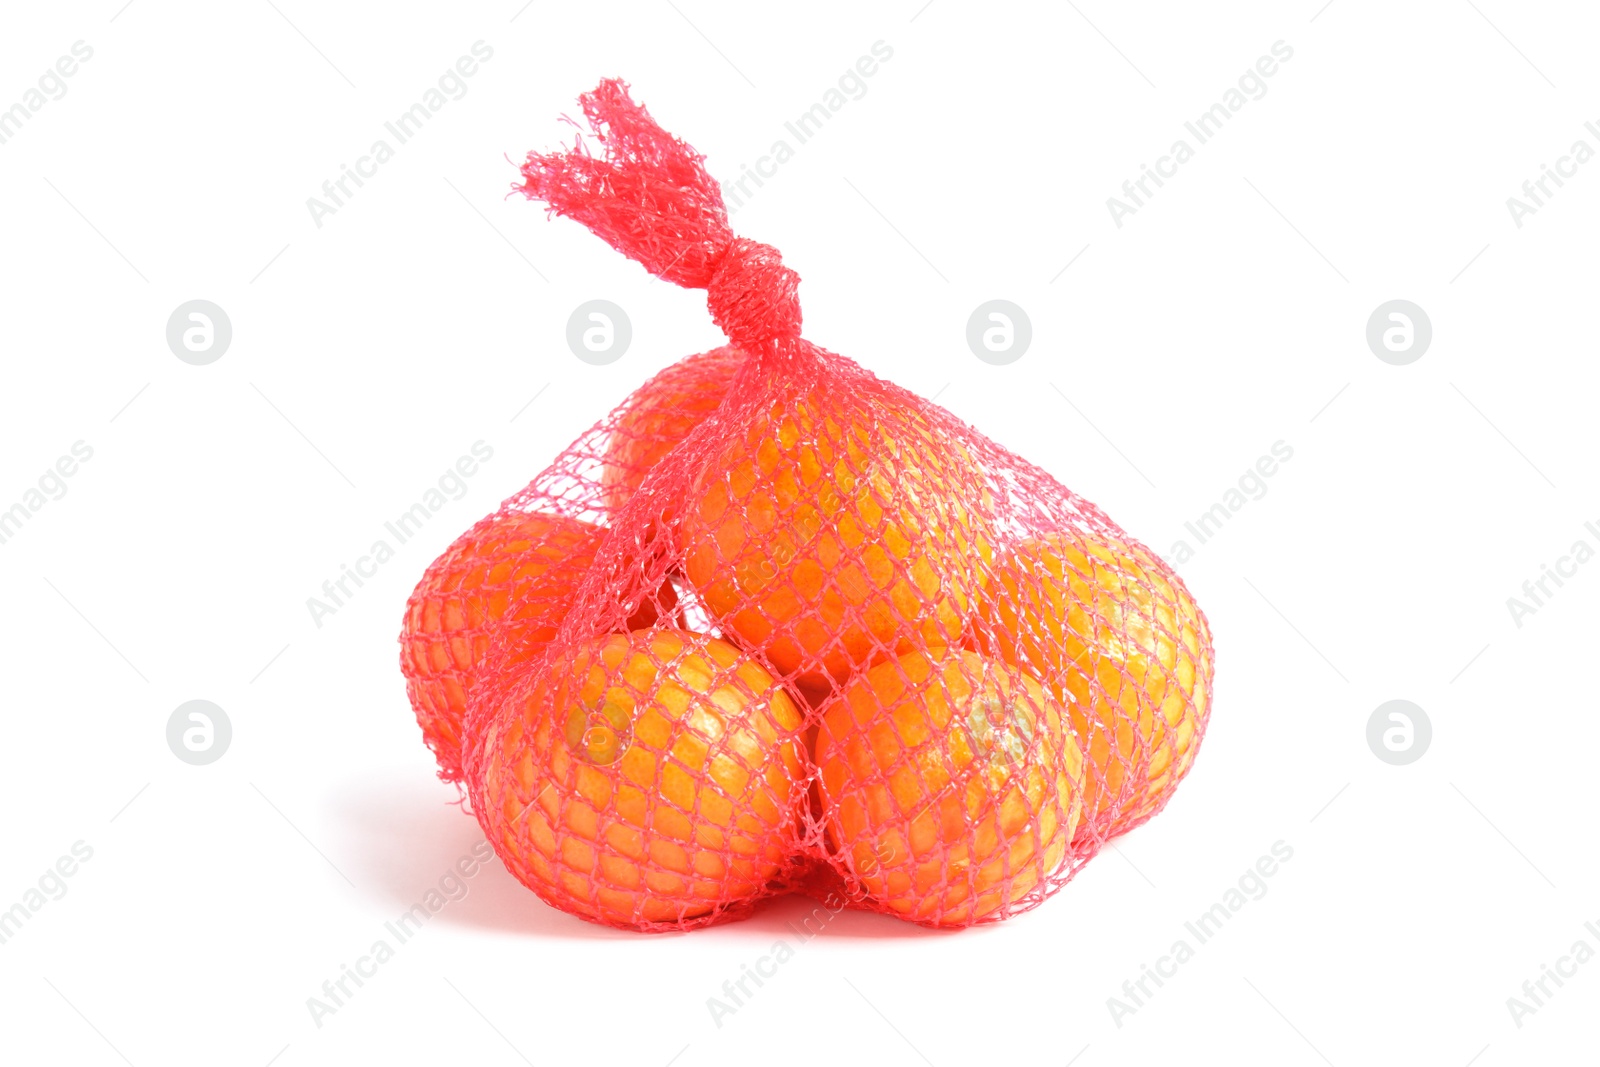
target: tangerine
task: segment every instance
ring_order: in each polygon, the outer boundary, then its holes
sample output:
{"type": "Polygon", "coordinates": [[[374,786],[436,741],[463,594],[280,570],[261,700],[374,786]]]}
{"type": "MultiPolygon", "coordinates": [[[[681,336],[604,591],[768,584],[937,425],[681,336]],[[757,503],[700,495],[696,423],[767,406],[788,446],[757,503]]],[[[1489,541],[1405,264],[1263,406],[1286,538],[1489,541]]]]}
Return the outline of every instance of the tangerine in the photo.
{"type": "MultiPolygon", "coordinates": [[[[462,735],[468,697],[498,629],[506,627],[506,642],[521,657],[534,655],[554,637],[593,558],[604,531],[598,526],[560,514],[511,512],[498,515],[462,535],[429,566],[407,601],[401,637],[401,666],[411,703],[426,741],[439,763],[441,777],[448,781],[462,780],[462,735]]],[[[631,629],[655,623],[658,603],[664,612],[674,611],[677,592],[666,582],[653,597],[646,597],[627,623],[631,629]]]]}
{"type": "Polygon", "coordinates": [[[691,487],[681,530],[687,577],[720,625],[739,641],[757,651],[813,701],[873,660],[926,646],[956,644],[979,581],[973,561],[992,557],[986,516],[964,501],[989,499],[983,476],[969,453],[909,405],[856,411],[818,392],[780,397],[767,406],[709,462],[691,487]]]}
{"type": "Polygon", "coordinates": [[[733,377],[745,360],[745,354],[729,345],[682,359],[643,384],[629,399],[608,440],[601,477],[607,504],[614,512],[621,509],[640,487],[649,472],[723,401],[733,377]]]}
{"type": "Polygon", "coordinates": [[[478,805],[486,834],[509,870],[550,904],[589,920],[640,929],[681,928],[685,920],[713,918],[756,898],[792,859],[808,777],[798,706],[752,656],[719,639],[685,631],[657,629],[601,637],[558,654],[506,703],[487,728],[482,751],[483,794],[478,805]]]}
{"type": "Polygon", "coordinates": [[[1022,542],[995,565],[992,582],[981,602],[984,624],[975,628],[976,647],[1039,676],[1054,695],[1069,702],[1069,719],[1088,755],[1083,835],[1116,836],[1158,810],[1190,767],[1210,708],[1213,656],[1208,625],[1188,592],[1163,563],[1139,544],[1082,533],[1061,533],[1022,542]]]}
{"type": "Polygon", "coordinates": [[[1082,753],[1066,728],[1061,703],[1026,671],[970,651],[930,649],[878,664],[852,678],[822,709],[815,747],[825,822],[835,865],[870,901],[897,916],[929,925],[958,926],[1008,915],[1064,865],[1081,812],[1082,753]]]}

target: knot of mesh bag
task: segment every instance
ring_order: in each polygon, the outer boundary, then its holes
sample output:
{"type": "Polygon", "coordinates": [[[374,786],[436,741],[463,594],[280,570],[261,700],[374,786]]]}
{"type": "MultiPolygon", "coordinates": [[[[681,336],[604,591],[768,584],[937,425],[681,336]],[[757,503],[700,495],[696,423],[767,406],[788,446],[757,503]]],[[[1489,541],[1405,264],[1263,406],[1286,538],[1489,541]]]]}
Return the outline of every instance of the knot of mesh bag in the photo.
{"type": "Polygon", "coordinates": [[[644,107],[631,99],[626,83],[608,78],[580,98],[590,137],[605,153],[596,157],[582,136],[570,150],[530,153],[521,168],[523,181],[514,188],[529,198],[546,203],[551,213],[575,219],[658,277],[684,287],[709,289],[708,304],[715,322],[735,345],[753,347],[800,336],[801,316],[797,293],[799,275],[784,266],[775,247],[734,236],[718,184],[705,169],[703,156],[659,126],[644,107]]]}
{"type": "Polygon", "coordinates": [[[778,250],[767,244],[737,237],[729,245],[717,265],[708,286],[708,306],[715,323],[734,344],[743,348],[754,348],[763,342],[786,337],[799,337],[801,332],[801,312],[797,291],[800,278],[794,271],[784,266],[778,250]]]}

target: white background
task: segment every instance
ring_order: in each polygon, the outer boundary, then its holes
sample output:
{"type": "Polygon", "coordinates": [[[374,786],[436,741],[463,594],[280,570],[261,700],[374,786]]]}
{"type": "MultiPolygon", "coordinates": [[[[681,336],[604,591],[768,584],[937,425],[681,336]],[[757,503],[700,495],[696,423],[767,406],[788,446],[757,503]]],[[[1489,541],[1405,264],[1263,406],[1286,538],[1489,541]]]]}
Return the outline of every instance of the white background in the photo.
{"type": "Polygon", "coordinates": [[[1595,15],[1583,5],[1474,0],[1118,5],[933,3],[765,5],[708,2],[367,4],[102,0],[10,8],[0,40],[0,108],[12,105],[79,39],[94,55],[0,150],[4,380],[0,403],[0,509],[14,504],[80,439],[94,455],[0,552],[5,711],[0,909],[19,902],[78,840],[94,853],[0,950],[0,1059],[81,1064],[666,1063],[1509,1064],[1592,1060],[1600,961],[1585,965],[1518,1028],[1505,1002],[1600,922],[1600,869],[1594,854],[1598,561],[1516,625],[1505,602],[1598,524],[1593,298],[1600,163],[1589,164],[1519,229],[1505,203],[1600,119],[1595,15]],[[1038,910],[999,927],[939,935],[881,917],[842,914],[719,1028],[705,1005],[812,906],[790,899],[741,924],[659,938],[598,929],[546,908],[493,863],[319,1027],[306,1005],[482,837],[433,775],[395,665],[401,604],[426,562],[655,370],[720,342],[699,295],[656,281],[577,226],[507,193],[525,151],[571,139],[556,119],[602,76],[617,74],[725,180],[759,157],[879,39],[894,55],[734,218],[801,273],[807,336],[942,404],[1057,475],[1163,554],[1278,440],[1294,457],[1180,570],[1210,617],[1219,651],[1215,714],[1196,768],[1171,805],[1038,910]],[[467,488],[320,629],[305,605],[480,438],[495,451],[467,488]],[[1281,39],[1294,58],[1136,214],[1115,226],[1105,203],[1281,39]],[[320,229],[305,206],[480,39],[494,57],[320,229]],[[1280,839],[1294,858],[1120,1027],[1107,1005],[1280,839]],[[164,741],[172,709],[196,697],[217,702],[233,721],[232,747],[209,767],[180,763],[164,741]],[[565,348],[566,316],[592,297],[626,308],[634,343],[618,363],[590,367],[565,348]],[[980,363],[963,338],[971,309],[998,296],[1028,310],[1034,343],[1009,367],[980,363]],[[1396,297],[1426,309],[1435,338],[1417,363],[1388,366],[1366,347],[1367,316],[1396,297]],[[235,336],[220,361],[191,367],[166,347],[167,316],[196,297],[224,307],[235,336]],[[1435,736],[1418,763],[1390,767],[1367,748],[1367,717],[1396,697],[1425,708],[1435,736]]]}

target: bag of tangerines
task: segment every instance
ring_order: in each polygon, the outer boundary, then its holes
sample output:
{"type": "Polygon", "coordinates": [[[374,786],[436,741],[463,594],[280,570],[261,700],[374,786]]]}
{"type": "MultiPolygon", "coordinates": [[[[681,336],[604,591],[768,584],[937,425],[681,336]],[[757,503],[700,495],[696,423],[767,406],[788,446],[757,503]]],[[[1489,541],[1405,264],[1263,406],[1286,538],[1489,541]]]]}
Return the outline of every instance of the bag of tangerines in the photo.
{"type": "Polygon", "coordinates": [[[446,779],[462,783],[489,842],[510,871],[548,903],[588,920],[639,930],[685,929],[746,915],[758,899],[789,890],[811,891],[921,924],[953,927],[1000,920],[1036,905],[1063,885],[1105,842],[1159,812],[1197,755],[1209,711],[1213,654],[1206,620],[1172,570],[1087,501],[941,409],[802,338],[797,276],[771,247],[732,234],[718,188],[692,148],[663,131],[616,80],[581,98],[598,148],[528,156],[521,188],[670,282],[707,290],[710,313],[731,344],[682,361],[651,380],[430,566],[407,606],[401,657],[412,703],[446,779]]]}

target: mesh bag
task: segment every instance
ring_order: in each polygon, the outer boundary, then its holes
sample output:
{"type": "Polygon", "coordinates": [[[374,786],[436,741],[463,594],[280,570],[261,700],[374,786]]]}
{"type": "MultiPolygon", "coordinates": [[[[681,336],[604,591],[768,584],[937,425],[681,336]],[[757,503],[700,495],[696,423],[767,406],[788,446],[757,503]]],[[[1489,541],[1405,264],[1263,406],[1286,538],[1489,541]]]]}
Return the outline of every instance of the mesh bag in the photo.
{"type": "Polygon", "coordinates": [[[407,607],[401,658],[414,708],[446,779],[461,782],[487,838],[510,872],[550,904],[591,921],[645,931],[680,930],[745,916],[761,898],[791,890],[937,927],[997,921],[1041,903],[1112,839],[1160,811],[1197,754],[1209,712],[1213,655],[1207,623],[1177,575],[1090,503],[938,407],[801,338],[797,277],[770,246],[735,237],[701,155],[663,131],[615,80],[580,99],[599,157],[581,135],[572,151],[528,156],[521,191],[584,225],[660,278],[708,292],[708,307],[731,346],[681,361],[644,385],[429,567],[407,607]]]}

